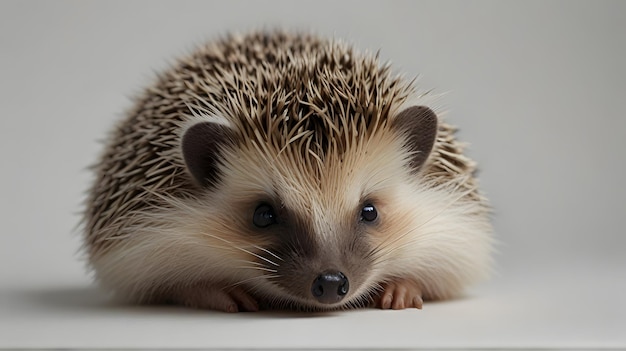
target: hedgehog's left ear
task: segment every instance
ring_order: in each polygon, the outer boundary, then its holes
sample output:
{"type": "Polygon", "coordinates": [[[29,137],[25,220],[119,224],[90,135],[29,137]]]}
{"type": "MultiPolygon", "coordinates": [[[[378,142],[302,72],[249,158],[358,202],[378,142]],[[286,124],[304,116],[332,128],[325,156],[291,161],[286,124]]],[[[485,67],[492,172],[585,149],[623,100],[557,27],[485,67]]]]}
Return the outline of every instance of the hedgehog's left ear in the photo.
{"type": "Polygon", "coordinates": [[[413,171],[418,171],[427,159],[433,148],[436,139],[438,126],[437,125],[437,116],[430,108],[423,106],[412,106],[400,112],[395,118],[392,123],[393,128],[405,135],[406,141],[406,147],[411,151],[410,166],[413,171]]]}
{"type": "Polygon", "coordinates": [[[210,186],[215,184],[219,179],[218,169],[221,155],[225,147],[232,145],[234,141],[233,132],[231,128],[220,123],[204,121],[195,124],[189,127],[182,136],[181,144],[183,157],[188,170],[197,182],[203,186],[210,186]]]}

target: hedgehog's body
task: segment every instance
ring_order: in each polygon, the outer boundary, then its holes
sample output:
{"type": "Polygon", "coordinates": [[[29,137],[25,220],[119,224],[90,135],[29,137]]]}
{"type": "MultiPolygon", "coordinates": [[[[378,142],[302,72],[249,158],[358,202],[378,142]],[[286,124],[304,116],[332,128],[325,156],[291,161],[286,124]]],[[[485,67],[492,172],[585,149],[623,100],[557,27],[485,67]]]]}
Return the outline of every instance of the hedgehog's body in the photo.
{"type": "Polygon", "coordinates": [[[420,100],[409,83],[393,75],[373,57],[360,55],[346,46],[312,37],[275,32],[230,38],[202,48],[161,77],[114,132],[97,170],[98,174],[88,202],[86,240],[90,261],[101,283],[123,297],[138,302],[171,302],[224,310],[255,310],[258,302],[270,307],[325,309],[362,306],[374,299],[383,308],[421,307],[421,298],[445,298],[458,293],[463,286],[483,277],[488,271],[491,236],[487,205],[475,187],[472,162],[464,157],[451,127],[439,122],[430,109],[414,105],[420,100]]]}

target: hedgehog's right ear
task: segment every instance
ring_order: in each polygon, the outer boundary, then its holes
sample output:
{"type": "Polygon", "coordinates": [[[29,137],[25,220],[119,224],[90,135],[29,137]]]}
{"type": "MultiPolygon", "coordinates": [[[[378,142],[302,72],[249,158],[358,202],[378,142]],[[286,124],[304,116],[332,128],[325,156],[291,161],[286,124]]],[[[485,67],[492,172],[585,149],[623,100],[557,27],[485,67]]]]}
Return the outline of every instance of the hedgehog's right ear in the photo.
{"type": "Polygon", "coordinates": [[[423,106],[412,106],[400,112],[395,118],[392,123],[394,128],[405,136],[407,149],[411,152],[410,163],[411,169],[416,172],[420,169],[430,154],[433,148],[436,139],[438,126],[436,114],[430,108],[423,106]]]}
{"type": "Polygon", "coordinates": [[[181,148],[185,163],[190,173],[198,183],[204,186],[210,186],[216,183],[219,178],[218,168],[222,150],[226,146],[232,145],[234,141],[234,137],[232,129],[222,124],[213,122],[204,121],[195,124],[188,128],[182,136],[181,148]]]}

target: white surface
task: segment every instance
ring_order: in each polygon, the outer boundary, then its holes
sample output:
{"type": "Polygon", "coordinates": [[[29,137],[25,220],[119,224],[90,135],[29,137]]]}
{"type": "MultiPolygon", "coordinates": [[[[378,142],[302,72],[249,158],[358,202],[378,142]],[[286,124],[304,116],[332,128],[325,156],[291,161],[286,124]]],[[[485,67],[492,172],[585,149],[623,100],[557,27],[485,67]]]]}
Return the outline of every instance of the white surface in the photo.
{"type": "Polygon", "coordinates": [[[176,307],[129,307],[112,304],[103,294],[82,284],[44,285],[3,289],[0,293],[0,307],[3,313],[0,323],[1,346],[12,347],[103,348],[132,347],[155,348],[159,347],[190,348],[303,348],[422,348],[445,347],[502,348],[506,347],[577,348],[624,347],[626,343],[625,322],[626,304],[622,296],[626,286],[624,279],[616,279],[614,269],[625,261],[600,264],[579,263],[573,266],[569,263],[547,267],[530,265],[523,276],[501,280],[473,291],[467,298],[451,301],[426,304],[423,310],[388,311],[370,310],[317,314],[280,313],[274,312],[229,314],[185,309],[176,307]]]}
{"type": "Polygon", "coordinates": [[[54,2],[0,1],[0,214],[0,347],[297,347],[626,347],[626,269],[624,224],[626,189],[626,120],[624,104],[626,93],[626,2],[310,2],[54,2]],[[423,311],[356,311],[318,315],[271,313],[229,315],[175,308],[130,307],[115,305],[92,286],[77,253],[81,239],[72,231],[79,219],[80,203],[90,177],[84,167],[93,162],[101,146],[96,143],[130,104],[126,97],[140,90],[165,64],[203,40],[229,30],[241,30],[266,25],[313,29],[321,33],[349,39],[362,49],[382,49],[382,58],[391,59],[399,71],[422,75],[421,85],[447,94],[442,101],[449,111],[447,119],[461,127],[461,139],[471,142],[470,154],[482,165],[481,181],[496,210],[494,221],[499,240],[498,273],[490,282],[472,289],[464,299],[426,304],[423,311]]]}

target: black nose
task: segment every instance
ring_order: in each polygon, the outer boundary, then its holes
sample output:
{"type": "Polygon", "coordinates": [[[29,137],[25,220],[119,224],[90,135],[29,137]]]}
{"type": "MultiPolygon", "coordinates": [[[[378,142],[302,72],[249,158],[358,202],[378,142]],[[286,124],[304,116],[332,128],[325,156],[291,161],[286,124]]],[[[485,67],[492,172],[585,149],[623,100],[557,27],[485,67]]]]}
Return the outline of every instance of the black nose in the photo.
{"type": "Polygon", "coordinates": [[[318,276],[313,282],[311,290],[313,296],[321,303],[330,304],[338,302],[349,292],[349,283],[347,278],[342,272],[330,271],[326,271],[318,276]]]}

